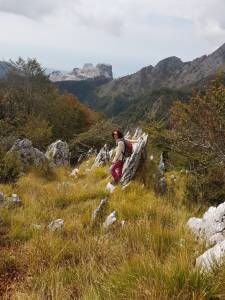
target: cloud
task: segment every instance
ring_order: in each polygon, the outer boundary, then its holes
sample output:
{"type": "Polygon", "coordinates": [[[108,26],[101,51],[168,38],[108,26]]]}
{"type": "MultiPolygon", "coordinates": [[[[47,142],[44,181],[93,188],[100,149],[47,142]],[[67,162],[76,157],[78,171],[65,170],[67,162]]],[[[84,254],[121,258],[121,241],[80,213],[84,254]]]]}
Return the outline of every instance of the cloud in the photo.
{"type": "Polygon", "coordinates": [[[44,0],[33,1],[27,0],[19,0],[21,1],[15,0],[0,0],[0,11],[8,13],[11,13],[24,16],[30,18],[34,19],[39,18],[45,15],[47,15],[53,13],[55,8],[54,3],[54,1],[44,0]]]}
{"type": "Polygon", "coordinates": [[[8,30],[0,30],[0,37],[1,55],[6,58],[22,56],[27,57],[37,57],[44,65],[63,69],[81,65],[86,62],[105,62],[112,63],[117,75],[131,73],[146,65],[157,63],[161,59],[173,55],[179,56],[184,60],[189,60],[210,52],[225,42],[225,20],[224,16],[225,6],[225,0],[113,0],[0,0],[0,26],[8,30]]]}
{"type": "MultiPolygon", "coordinates": [[[[196,29],[198,33],[206,38],[214,40],[225,36],[225,17],[224,19],[225,4],[224,0],[170,0],[113,0],[47,0],[0,0],[0,11],[3,12],[16,14],[37,20],[43,17],[51,16],[63,13],[65,18],[69,18],[70,22],[92,29],[104,31],[116,36],[124,33],[124,29],[135,24],[139,27],[145,21],[146,23],[147,16],[155,14],[161,16],[167,16],[191,21],[196,29]]],[[[151,21],[148,25],[151,26],[151,21]]]]}

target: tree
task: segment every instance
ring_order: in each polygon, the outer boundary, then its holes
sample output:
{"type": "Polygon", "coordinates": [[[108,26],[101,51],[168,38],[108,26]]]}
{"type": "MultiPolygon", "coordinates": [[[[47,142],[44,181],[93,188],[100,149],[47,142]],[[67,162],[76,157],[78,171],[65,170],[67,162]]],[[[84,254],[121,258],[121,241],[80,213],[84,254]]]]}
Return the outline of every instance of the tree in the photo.
{"type": "Polygon", "coordinates": [[[224,181],[225,159],[225,87],[218,78],[205,87],[205,91],[195,92],[188,103],[176,102],[172,107],[170,120],[171,128],[170,134],[172,150],[185,156],[189,161],[190,168],[194,176],[189,183],[189,194],[196,199],[198,197],[207,200],[219,202],[225,197],[224,181]]]}

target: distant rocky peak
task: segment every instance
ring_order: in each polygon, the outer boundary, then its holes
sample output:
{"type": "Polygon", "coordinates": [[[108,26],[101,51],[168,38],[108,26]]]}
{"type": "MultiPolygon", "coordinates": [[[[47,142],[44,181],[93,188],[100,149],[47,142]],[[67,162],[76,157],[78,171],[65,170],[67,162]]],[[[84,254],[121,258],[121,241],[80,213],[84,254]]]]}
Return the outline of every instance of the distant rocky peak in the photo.
{"type": "Polygon", "coordinates": [[[98,64],[95,66],[91,63],[86,63],[82,68],[78,68],[78,67],[73,68],[72,72],[65,73],[57,71],[50,74],[50,80],[54,82],[61,81],[69,81],[67,80],[74,81],[78,81],[97,78],[105,78],[110,80],[113,79],[112,66],[108,64],[98,64]]]}

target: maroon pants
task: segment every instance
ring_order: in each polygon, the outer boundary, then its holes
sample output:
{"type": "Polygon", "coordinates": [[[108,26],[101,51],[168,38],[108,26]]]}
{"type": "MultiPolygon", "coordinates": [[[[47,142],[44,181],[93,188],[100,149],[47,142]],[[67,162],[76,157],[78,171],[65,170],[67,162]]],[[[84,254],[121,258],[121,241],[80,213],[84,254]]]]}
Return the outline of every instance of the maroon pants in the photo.
{"type": "Polygon", "coordinates": [[[122,171],[124,162],[122,161],[117,161],[117,162],[113,164],[111,169],[111,173],[116,183],[118,183],[120,180],[122,176],[122,171]]]}

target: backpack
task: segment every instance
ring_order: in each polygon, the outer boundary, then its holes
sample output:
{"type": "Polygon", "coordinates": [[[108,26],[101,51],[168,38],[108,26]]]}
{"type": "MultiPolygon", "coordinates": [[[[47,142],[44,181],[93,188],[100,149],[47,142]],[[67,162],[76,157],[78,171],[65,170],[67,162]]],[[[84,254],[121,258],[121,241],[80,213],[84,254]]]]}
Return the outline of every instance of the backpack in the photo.
{"type": "Polygon", "coordinates": [[[133,151],[133,146],[131,142],[127,140],[124,139],[124,147],[125,147],[123,155],[124,158],[127,158],[131,156],[133,151]]]}

